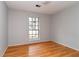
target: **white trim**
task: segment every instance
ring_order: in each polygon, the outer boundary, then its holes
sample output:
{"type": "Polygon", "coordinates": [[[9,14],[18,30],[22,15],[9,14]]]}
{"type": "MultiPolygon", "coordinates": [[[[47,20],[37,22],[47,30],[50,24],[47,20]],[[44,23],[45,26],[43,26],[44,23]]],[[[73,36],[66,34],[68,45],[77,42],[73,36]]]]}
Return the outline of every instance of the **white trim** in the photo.
{"type": "MultiPolygon", "coordinates": [[[[52,42],[55,42],[59,44],[67,47],[75,50],[79,51],[79,49],[74,48],[70,46],[66,45],[65,44],[54,41],[52,42]]],[[[51,41],[52,41],[52,40],[51,39],[51,41]]]]}

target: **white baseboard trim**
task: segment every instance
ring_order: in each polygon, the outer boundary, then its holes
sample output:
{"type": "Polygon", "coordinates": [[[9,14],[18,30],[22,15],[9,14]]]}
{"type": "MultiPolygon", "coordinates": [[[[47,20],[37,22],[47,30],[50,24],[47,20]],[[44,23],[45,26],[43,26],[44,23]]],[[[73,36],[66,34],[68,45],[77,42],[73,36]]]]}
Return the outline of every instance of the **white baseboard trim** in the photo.
{"type": "Polygon", "coordinates": [[[23,45],[35,43],[43,42],[52,41],[50,40],[45,40],[41,41],[34,41],[36,42],[32,41],[27,42],[29,43],[24,43],[18,44],[8,45],[8,47],[14,46],[23,45]]]}
{"type": "Polygon", "coordinates": [[[53,42],[55,42],[66,47],[79,51],[79,49],[74,48],[70,46],[66,45],[65,44],[54,41],[50,40],[53,42]]]}
{"type": "Polygon", "coordinates": [[[8,47],[6,47],[1,57],[3,57],[8,47]]]}

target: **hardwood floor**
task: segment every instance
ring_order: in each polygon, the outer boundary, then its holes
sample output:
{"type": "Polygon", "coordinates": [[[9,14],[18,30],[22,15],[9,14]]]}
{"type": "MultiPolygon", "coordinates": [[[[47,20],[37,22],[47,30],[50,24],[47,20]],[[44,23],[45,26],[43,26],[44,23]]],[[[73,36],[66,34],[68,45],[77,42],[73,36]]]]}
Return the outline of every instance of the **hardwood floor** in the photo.
{"type": "Polygon", "coordinates": [[[56,43],[54,42],[49,41],[47,42],[37,43],[28,45],[24,45],[12,47],[9,47],[6,52],[4,56],[7,57],[70,57],[68,56],[75,57],[79,57],[79,51],[74,50],[70,48],[64,46],[56,43]]]}

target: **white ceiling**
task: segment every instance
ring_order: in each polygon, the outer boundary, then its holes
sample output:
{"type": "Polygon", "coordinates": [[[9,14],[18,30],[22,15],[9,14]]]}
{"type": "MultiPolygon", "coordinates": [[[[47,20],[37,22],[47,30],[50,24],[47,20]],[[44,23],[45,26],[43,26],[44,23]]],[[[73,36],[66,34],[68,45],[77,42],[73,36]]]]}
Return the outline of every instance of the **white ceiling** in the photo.
{"type": "Polygon", "coordinates": [[[6,2],[9,8],[21,10],[26,11],[30,11],[44,14],[53,14],[63,9],[76,3],[78,2],[76,2],[72,1],[74,2],[70,1],[49,1],[51,2],[47,1],[50,2],[48,4],[44,4],[46,1],[8,1],[6,2]],[[42,6],[39,8],[34,6],[37,4],[40,4],[42,6]]]}

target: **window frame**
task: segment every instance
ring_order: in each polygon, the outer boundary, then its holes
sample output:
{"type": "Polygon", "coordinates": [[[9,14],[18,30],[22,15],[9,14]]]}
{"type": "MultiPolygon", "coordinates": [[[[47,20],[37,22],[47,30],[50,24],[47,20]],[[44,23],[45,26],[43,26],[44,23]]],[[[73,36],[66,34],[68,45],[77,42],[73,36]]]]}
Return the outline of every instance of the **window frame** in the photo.
{"type": "Polygon", "coordinates": [[[38,40],[40,39],[39,31],[40,29],[40,24],[39,17],[33,17],[29,17],[28,20],[29,22],[28,23],[33,22],[34,20],[33,21],[34,18],[36,23],[37,21],[38,25],[37,24],[33,25],[33,23],[29,25],[29,23],[28,26],[29,26],[28,29],[30,26],[34,27],[32,26],[36,27],[37,25],[38,29],[29,29],[29,31],[32,31],[32,34],[30,34],[28,33],[29,36],[32,35],[32,38],[29,37],[30,40],[38,40]],[[38,34],[34,34],[33,31],[38,31],[38,34]],[[35,35],[39,36],[35,39],[34,39],[34,35],[35,35]],[[32,19],[30,22],[29,19],[30,18],[32,19]],[[39,21],[36,20],[37,18],[38,20],[39,21]]]}

